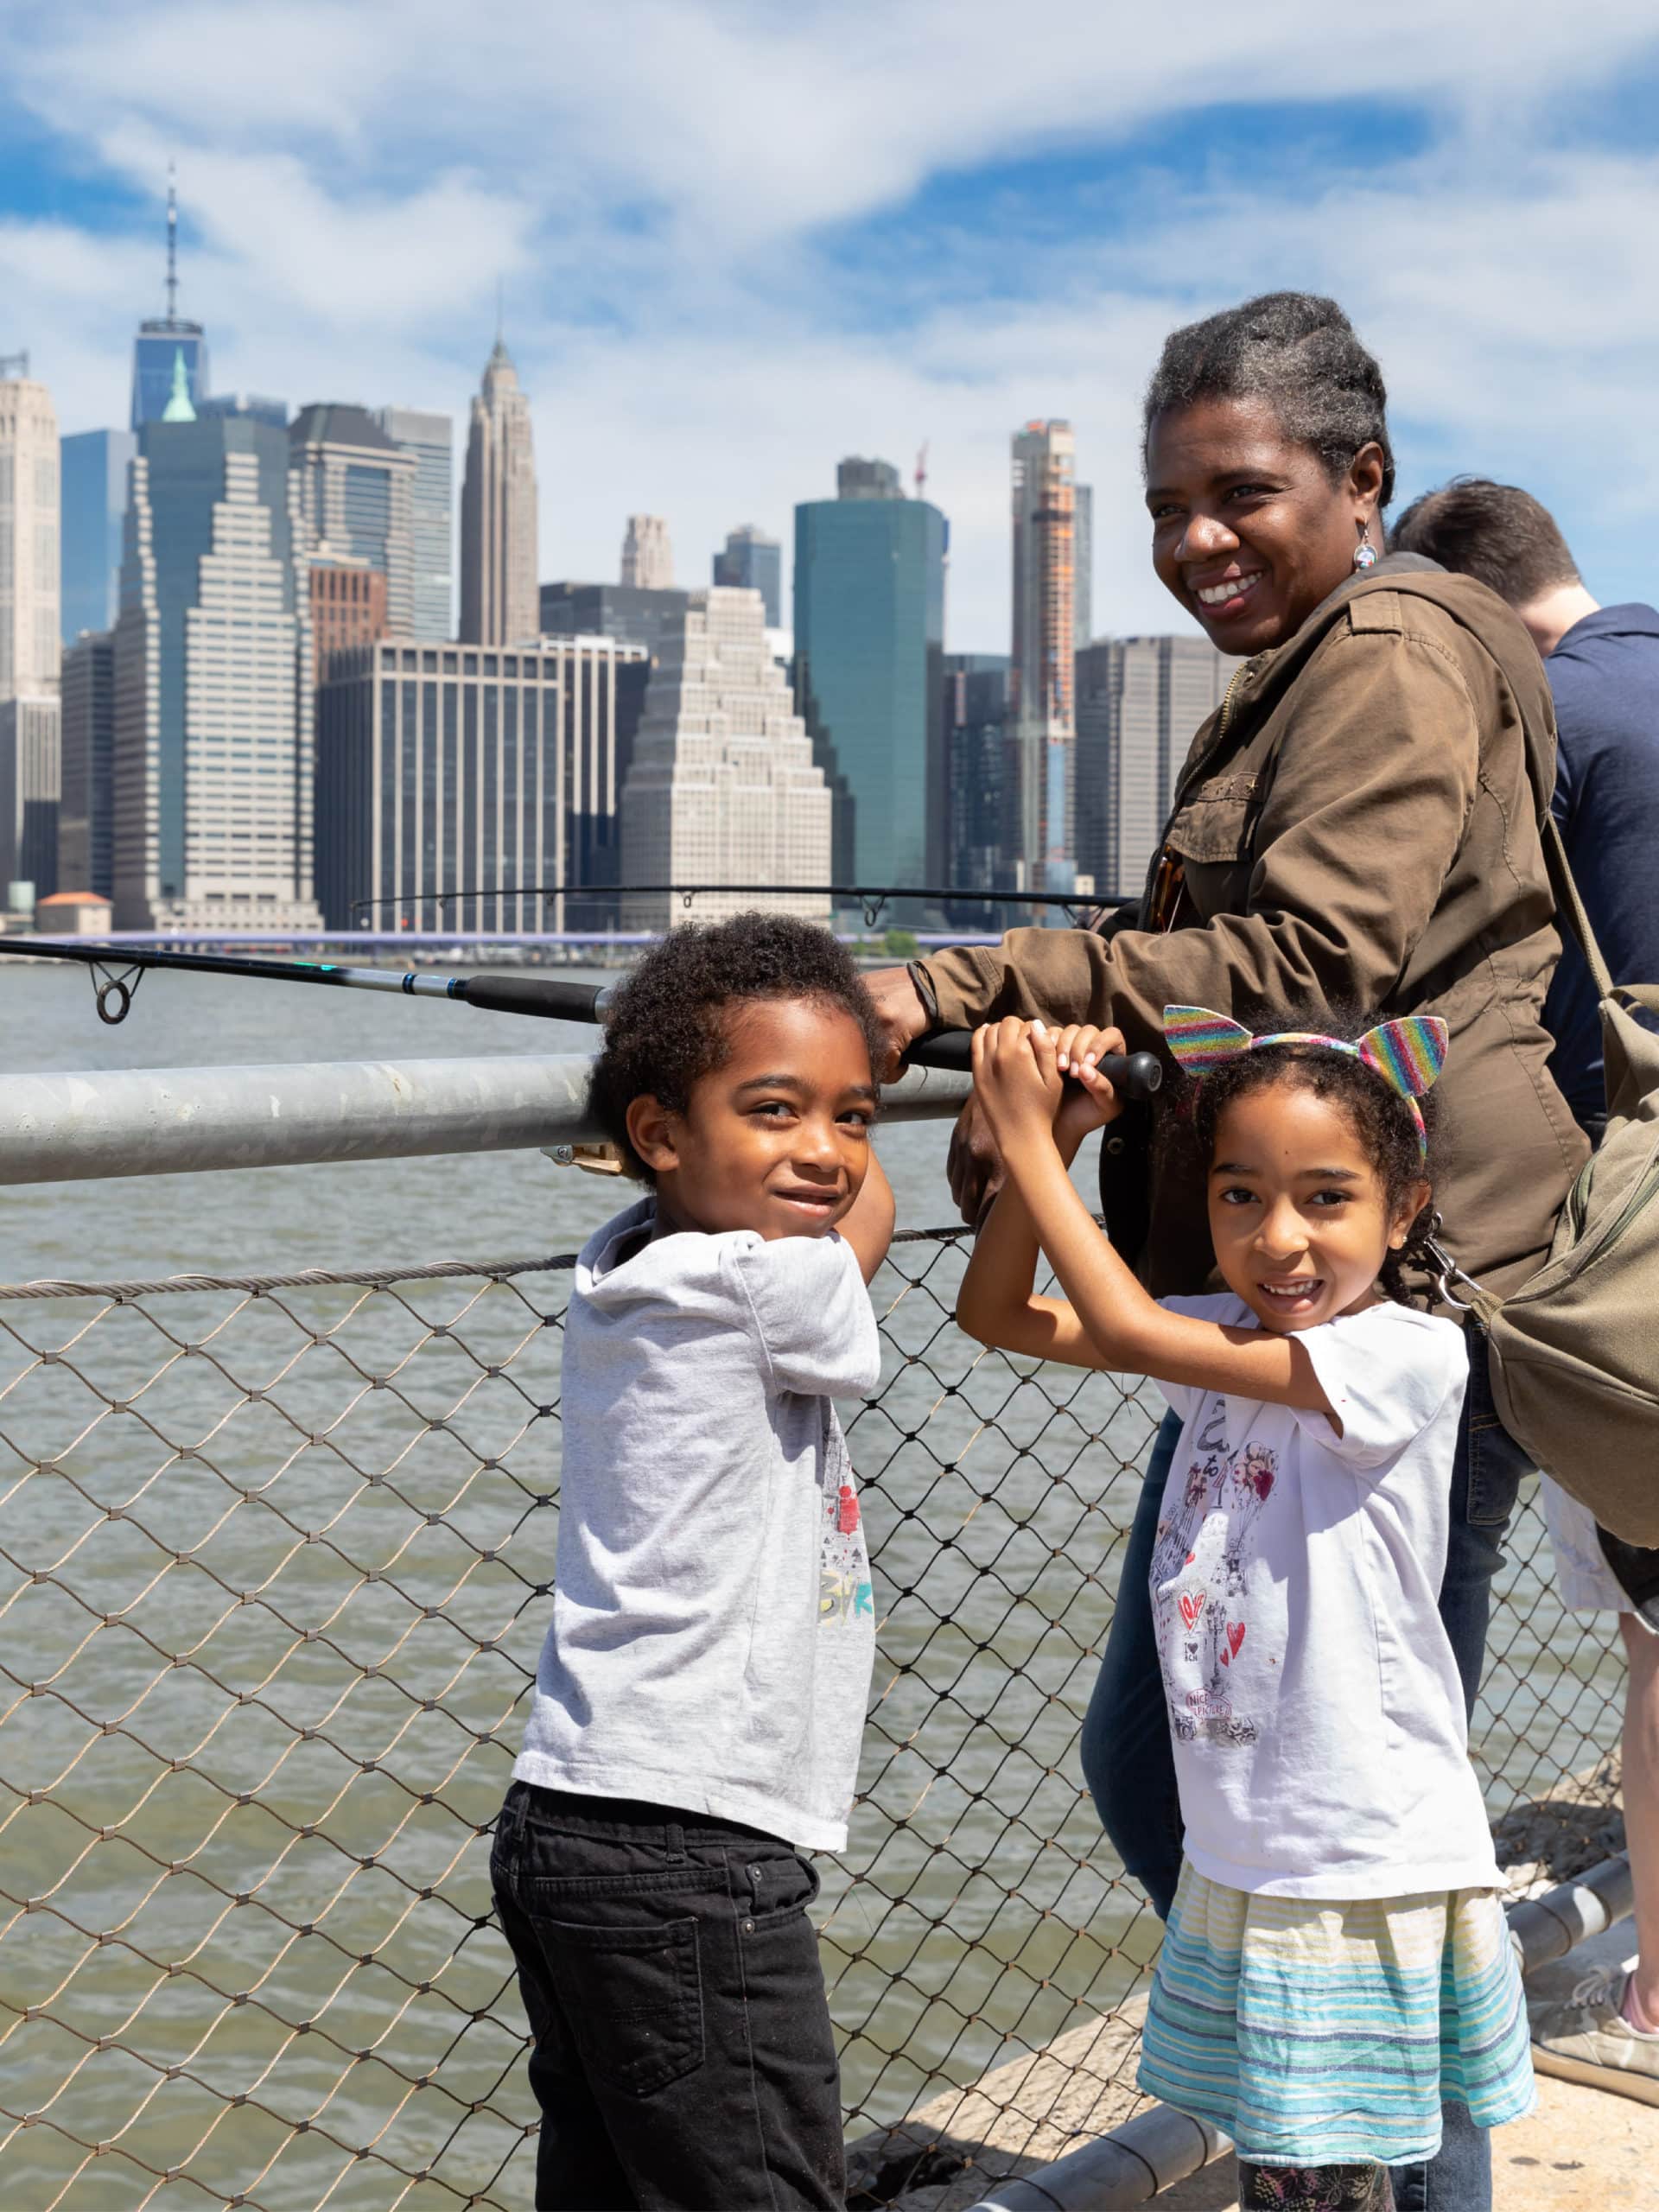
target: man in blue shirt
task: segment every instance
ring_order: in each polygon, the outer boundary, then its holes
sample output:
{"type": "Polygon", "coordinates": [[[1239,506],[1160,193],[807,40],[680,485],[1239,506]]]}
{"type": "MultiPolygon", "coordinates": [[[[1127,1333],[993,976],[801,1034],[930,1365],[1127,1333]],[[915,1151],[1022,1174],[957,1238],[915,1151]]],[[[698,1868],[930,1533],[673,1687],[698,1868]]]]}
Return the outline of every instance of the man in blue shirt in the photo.
{"type": "MultiPolygon", "coordinates": [[[[1587,590],[1553,516],[1522,489],[1464,477],[1415,500],[1395,522],[1389,545],[1484,582],[1516,610],[1546,661],[1560,734],[1554,812],[1597,939],[1616,982],[1659,981],[1659,611],[1641,602],[1602,607],[1587,590]]],[[[1624,1733],[1623,1791],[1634,1891],[1637,1961],[1532,2023],[1539,2068],[1659,2103],[1659,1552],[1624,1545],[1597,1530],[1592,1515],[1545,1479],[1544,1490],[1564,1604],[1573,1610],[1618,1610],[1630,1668],[1624,1733]]],[[[1567,938],[1543,1014],[1555,1044],[1550,1071],[1581,1123],[1596,1137],[1605,1114],[1597,994],[1578,948],[1567,938]]]]}

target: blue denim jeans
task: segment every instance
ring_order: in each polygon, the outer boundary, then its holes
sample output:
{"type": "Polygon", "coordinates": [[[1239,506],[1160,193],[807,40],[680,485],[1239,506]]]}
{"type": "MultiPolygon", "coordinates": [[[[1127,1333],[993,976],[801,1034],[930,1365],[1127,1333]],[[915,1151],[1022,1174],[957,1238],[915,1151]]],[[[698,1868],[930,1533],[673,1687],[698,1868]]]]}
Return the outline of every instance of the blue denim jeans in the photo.
{"type": "MultiPolygon", "coordinates": [[[[1127,1872],[1141,1884],[1160,1918],[1167,1918],[1179,1871],[1183,1829],[1147,1582],[1165,1482],[1179,1437],[1181,1422],[1171,1413],[1155,1439],[1124,1557],[1106,1650],[1080,1738],[1083,1770],[1106,1832],[1127,1872]]],[[[1502,1558],[1502,1540],[1529,1460],[1499,1421],[1491,1400],[1485,1338],[1471,1328],[1468,1332],[1471,1372],[1452,1476],[1449,1545],[1440,1606],[1471,1715],[1484,1662],[1491,1581],[1502,1558]]],[[[1490,2139],[1459,2103],[1443,2107],[1443,2148],[1427,2164],[1394,2170],[1395,2212],[1491,2212],[1490,2139]]]]}

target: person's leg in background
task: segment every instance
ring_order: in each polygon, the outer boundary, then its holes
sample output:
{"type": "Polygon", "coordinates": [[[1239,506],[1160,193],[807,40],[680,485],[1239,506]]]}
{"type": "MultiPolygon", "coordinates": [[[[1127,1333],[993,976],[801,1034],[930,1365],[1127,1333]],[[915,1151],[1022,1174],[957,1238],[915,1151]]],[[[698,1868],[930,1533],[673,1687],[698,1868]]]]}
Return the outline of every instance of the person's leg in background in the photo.
{"type": "Polygon", "coordinates": [[[1530,2018],[1538,2068],[1659,2104],[1659,1552],[1624,1545],[1599,1533],[1590,1510],[1546,1479],[1542,1491],[1555,1559],[1558,1594],[1570,1612],[1617,1614],[1628,1666],[1622,1737],[1622,1784],[1626,1841],[1634,1893],[1635,1967],[1626,1974],[1622,1960],[1581,1980],[1565,2001],[1535,2003],[1530,2018]]]}
{"type": "Polygon", "coordinates": [[[1659,1634],[1634,1613],[1623,1613],[1619,1618],[1630,1669],[1623,1734],[1623,1790],[1627,1848],[1631,1867],[1638,1960],[1624,1998],[1624,2014],[1632,2027],[1655,2034],[1653,2073],[1659,2081],[1659,1634]]]}
{"type": "Polygon", "coordinates": [[[1122,1564],[1114,1611],[1101,1666],[1079,1741],[1083,1771],[1106,1834],[1127,1872],[1142,1886],[1160,1918],[1166,1920],[1179,1879],[1183,1829],[1148,1583],[1164,1487],[1181,1430],[1179,1417],[1169,1412],[1156,1433],[1122,1564]]]}

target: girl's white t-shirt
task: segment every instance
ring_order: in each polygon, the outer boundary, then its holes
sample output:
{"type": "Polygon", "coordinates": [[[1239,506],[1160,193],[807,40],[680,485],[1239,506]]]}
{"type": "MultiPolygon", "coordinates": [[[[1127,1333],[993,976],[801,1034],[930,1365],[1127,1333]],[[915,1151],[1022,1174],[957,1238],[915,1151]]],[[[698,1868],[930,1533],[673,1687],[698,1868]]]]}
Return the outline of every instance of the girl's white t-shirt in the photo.
{"type": "MultiPolygon", "coordinates": [[[[1313,1898],[1395,1897],[1497,1885],[1489,1824],[1469,1758],[1461,1682],[1437,1604],[1447,1550],[1450,1488],[1468,1363],[1457,1325],[1389,1302],[1296,1333],[1342,1426],[1339,1436],[1327,1415],[1160,1382],[1185,1427],[1164,1494],[1150,1584],[1189,1857],[1200,1874],[1243,1891],[1313,1898]]],[[[1164,1300],[1169,1310],[1238,1327],[1257,1325],[1244,1301],[1227,1294],[1164,1300]]]]}

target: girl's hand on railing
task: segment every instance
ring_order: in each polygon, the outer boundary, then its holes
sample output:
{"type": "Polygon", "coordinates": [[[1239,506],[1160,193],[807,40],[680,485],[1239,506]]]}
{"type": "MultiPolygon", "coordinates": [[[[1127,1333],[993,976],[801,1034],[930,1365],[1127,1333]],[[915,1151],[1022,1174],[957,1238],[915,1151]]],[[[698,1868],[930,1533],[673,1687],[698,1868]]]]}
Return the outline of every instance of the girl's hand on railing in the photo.
{"type": "Polygon", "coordinates": [[[1056,1145],[1069,1164],[1088,1134],[1116,1118],[1123,1109],[1110,1081],[1100,1073],[1095,1063],[1104,1054],[1122,1055],[1126,1042],[1119,1028],[1074,1022],[1059,1031],[1055,1039],[1055,1063],[1065,1081],[1052,1127],[1056,1145]]]}
{"type": "Polygon", "coordinates": [[[1029,1023],[1013,1016],[982,1025],[973,1033],[972,1060],[976,1093],[995,1141],[1005,1158],[1019,1150],[1052,1142],[1055,1118],[1062,1099],[1064,1080],[1058,1065],[1056,1034],[1039,1021],[1029,1023]]]}

